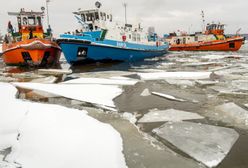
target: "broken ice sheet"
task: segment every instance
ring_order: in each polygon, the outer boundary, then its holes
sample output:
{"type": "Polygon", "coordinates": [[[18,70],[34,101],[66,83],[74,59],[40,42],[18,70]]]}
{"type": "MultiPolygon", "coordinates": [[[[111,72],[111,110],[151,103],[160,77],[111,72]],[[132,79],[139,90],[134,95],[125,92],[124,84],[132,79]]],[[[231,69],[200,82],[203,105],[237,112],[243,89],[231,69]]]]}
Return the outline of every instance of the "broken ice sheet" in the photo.
{"type": "Polygon", "coordinates": [[[49,77],[42,78],[34,79],[29,82],[33,83],[55,83],[57,79],[57,77],[53,76],[47,76],[49,77]]]}
{"type": "Polygon", "coordinates": [[[181,102],[185,102],[186,100],[174,97],[174,96],[162,93],[154,92],[152,92],[152,94],[157,96],[165,98],[169,100],[177,101],[181,102]]]}
{"type": "Polygon", "coordinates": [[[106,78],[79,78],[77,79],[69,80],[65,82],[62,83],[67,84],[94,84],[111,85],[135,85],[138,81],[138,80],[123,78],[108,79],[106,78]]]}
{"type": "Polygon", "coordinates": [[[165,81],[171,85],[177,85],[181,86],[182,85],[187,86],[191,86],[191,87],[195,85],[195,82],[190,80],[182,80],[174,79],[176,80],[172,79],[166,79],[165,81]]]}
{"type": "Polygon", "coordinates": [[[181,65],[186,66],[196,67],[200,66],[213,65],[221,65],[221,63],[219,62],[201,62],[197,63],[198,62],[194,63],[186,63],[181,65]]]}
{"type": "Polygon", "coordinates": [[[198,85],[203,86],[214,85],[220,83],[218,81],[214,81],[204,80],[197,80],[195,81],[198,85]]]}
{"type": "Polygon", "coordinates": [[[235,81],[231,81],[233,82],[231,83],[233,87],[238,88],[236,89],[248,91],[248,80],[233,80],[235,81]]]}
{"type": "Polygon", "coordinates": [[[157,134],[159,137],[164,139],[172,144],[180,150],[187,154],[196,160],[204,164],[209,167],[214,167],[218,165],[225,157],[231,149],[234,144],[240,135],[234,130],[227,128],[195,123],[187,122],[177,122],[175,123],[167,123],[163,125],[159,128],[154,129],[153,132],[157,134]]]}
{"type": "Polygon", "coordinates": [[[166,122],[170,121],[168,122],[173,121],[173,122],[186,120],[203,119],[204,117],[199,115],[199,114],[194,113],[190,112],[173,109],[167,109],[169,110],[153,111],[149,112],[142,117],[138,122],[140,123],[144,123],[161,122],[166,122]]]}
{"type": "Polygon", "coordinates": [[[72,72],[72,70],[60,69],[38,69],[38,74],[45,75],[53,75],[58,76],[56,75],[71,74],[72,72]]]}
{"type": "Polygon", "coordinates": [[[248,103],[243,105],[246,106],[244,107],[248,108],[248,103]]]}
{"type": "Polygon", "coordinates": [[[90,103],[103,105],[111,107],[115,107],[113,100],[116,97],[122,93],[122,89],[121,89],[117,86],[109,85],[89,84],[76,84],[72,85],[66,84],[50,84],[30,83],[13,83],[15,86],[27,89],[42,91],[57,95],[59,95],[68,98],[86,102],[90,103]]]}
{"type": "Polygon", "coordinates": [[[218,113],[219,111],[219,115],[224,115],[221,118],[223,122],[227,122],[231,124],[235,124],[248,126],[248,111],[244,109],[232,102],[228,103],[226,103],[215,107],[215,109],[218,113]]]}
{"type": "Polygon", "coordinates": [[[137,75],[143,80],[153,80],[170,79],[189,79],[187,80],[194,79],[209,79],[211,72],[158,72],[156,73],[138,73],[137,75]]]}

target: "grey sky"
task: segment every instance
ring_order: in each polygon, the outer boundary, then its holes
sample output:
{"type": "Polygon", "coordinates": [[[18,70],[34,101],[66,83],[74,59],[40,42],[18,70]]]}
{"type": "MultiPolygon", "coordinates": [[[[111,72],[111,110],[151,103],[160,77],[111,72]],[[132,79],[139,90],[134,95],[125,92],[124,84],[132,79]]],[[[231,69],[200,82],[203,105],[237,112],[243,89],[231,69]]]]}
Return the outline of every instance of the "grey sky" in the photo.
{"type": "MultiPolygon", "coordinates": [[[[246,13],[248,4],[248,0],[170,0],[125,0],[128,4],[127,13],[128,21],[131,22],[140,21],[145,27],[154,26],[157,32],[160,34],[171,32],[178,30],[187,31],[200,31],[202,25],[200,13],[204,9],[206,22],[221,22],[227,24],[226,31],[228,33],[235,33],[237,29],[242,28],[240,33],[248,33],[248,22],[246,17],[246,13]]],[[[52,0],[49,4],[50,22],[55,34],[66,32],[64,31],[75,30],[77,23],[72,14],[72,12],[77,10],[79,8],[84,9],[93,8],[95,1],[85,0],[52,0]]],[[[1,0],[0,11],[0,29],[2,33],[5,33],[8,20],[11,20],[14,26],[16,21],[14,17],[6,15],[8,11],[19,11],[21,7],[27,9],[40,10],[40,6],[45,6],[45,0],[1,0]]],[[[122,5],[124,0],[104,0],[100,0],[103,5],[103,9],[105,9],[113,14],[114,18],[120,21],[124,21],[124,9],[122,5]]]]}

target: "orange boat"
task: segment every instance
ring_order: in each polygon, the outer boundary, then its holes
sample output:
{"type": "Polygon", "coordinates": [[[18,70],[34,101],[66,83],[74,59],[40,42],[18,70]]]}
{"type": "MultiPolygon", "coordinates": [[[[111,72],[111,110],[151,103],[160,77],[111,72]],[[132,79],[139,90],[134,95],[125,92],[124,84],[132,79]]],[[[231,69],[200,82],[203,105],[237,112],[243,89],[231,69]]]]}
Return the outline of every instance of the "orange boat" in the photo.
{"type": "Polygon", "coordinates": [[[170,42],[170,46],[169,50],[172,51],[238,51],[244,43],[245,39],[244,37],[238,35],[230,37],[224,35],[224,24],[217,24],[212,23],[212,24],[207,24],[205,32],[201,32],[189,35],[185,34],[179,35],[181,36],[176,36],[175,34],[171,34],[171,36],[166,40],[170,42]]]}
{"type": "Polygon", "coordinates": [[[5,64],[10,65],[22,65],[39,66],[43,66],[47,65],[56,64],[59,62],[61,51],[60,47],[52,40],[51,28],[47,29],[47,33],[44,32],[42,25],[42,19],[44,16],[44,12],[32,12],[34,11],[26,12],[22,8],[20,12],[10,12],[7,14],[17,16],[18,26],[18,32],[14,32],[14,29],[10,21],[8,24],[8,32],[4,38],[4,42],[2,46],[2,57],[5,64]]]}

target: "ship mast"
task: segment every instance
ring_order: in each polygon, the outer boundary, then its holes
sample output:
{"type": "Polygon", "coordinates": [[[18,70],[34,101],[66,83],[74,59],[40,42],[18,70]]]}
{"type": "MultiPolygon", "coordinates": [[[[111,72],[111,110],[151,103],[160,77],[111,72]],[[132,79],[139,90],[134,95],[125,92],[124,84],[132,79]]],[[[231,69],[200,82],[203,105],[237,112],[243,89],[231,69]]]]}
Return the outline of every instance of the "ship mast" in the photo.
{"type": "Polygon", "coordinates": [[[50,26],[49,19],[49,13],[48,4],[50,1],[51,0],[46,0],[46,4],[47,14],[47,26],[49,27],[50,26]]]}
{"type": "Polygon", "coordinates": [[[202,9],[201,13],[203,25],[202,31],[204,32],[205,30],[205,18],[204,11],[202,9]]]}
{"type": "Polygon", "coordinates": [[[125,24],[127,24],[127,17],[126,13],[127,3],[125,3],[127,2],[123,3],[123,5],[125,9],[125,24]]]}

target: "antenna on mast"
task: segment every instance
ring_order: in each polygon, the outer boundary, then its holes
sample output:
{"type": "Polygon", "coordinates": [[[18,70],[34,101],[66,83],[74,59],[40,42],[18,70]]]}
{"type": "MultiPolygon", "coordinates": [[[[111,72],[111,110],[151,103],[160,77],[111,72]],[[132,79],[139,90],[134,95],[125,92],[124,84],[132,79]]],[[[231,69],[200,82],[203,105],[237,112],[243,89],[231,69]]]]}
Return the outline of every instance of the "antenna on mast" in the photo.
{"type": "Polygon", "coordinates": [[[203,25],[202,31],[203,30],[204,32],[205,28],[205,15],[203,10],[202,9],[201,13],[203,25]]]}
{"type": "Polygon", "coordinates": [[[126,13],[127,3],[125,2],[124,1],[123,5],[125,9],[125,24],[127,24],[127,17],[126,13]]]}

